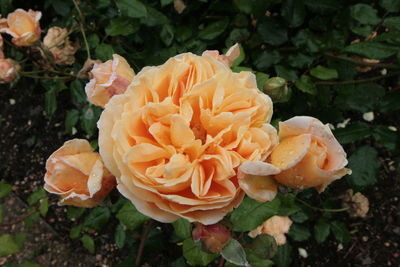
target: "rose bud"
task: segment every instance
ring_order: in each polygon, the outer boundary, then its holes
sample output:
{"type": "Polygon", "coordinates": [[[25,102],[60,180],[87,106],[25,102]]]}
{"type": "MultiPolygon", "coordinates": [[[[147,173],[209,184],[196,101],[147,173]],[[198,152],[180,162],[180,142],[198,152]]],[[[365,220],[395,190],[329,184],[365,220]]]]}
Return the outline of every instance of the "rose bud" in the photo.
{"type": "Polygon", "coordinates": [[[249,232],[249,236],[253,238],[261,234],[267,234],[273,237],[274,237],[275,240],[278,246],[283,245],[286,243],[286,238],[285,234],[289,232],[290,227],[292,224],[292,222],[289,217],[285,216],[272,216],[255,229],[249,232]]]}
{"type": "Polygon", "coordinates": [[[311,187],[315,187],[320,193],[333,181],[351,173],[349,169],[345,168],[348,162],[346,158],[346,154],[342,147],[334,137],[328,125],[324,125],[317,119],[305,116],[298,116],[279,123],[279,132],[280,144],[272,151],[270,159],[272,164],[282,171],[274,177],[278,182],[292,188],[302,189],[311,187]]]}
{"type": "Polygon", "coordinates": [[[230,239],[231,235],[230,231],[224,226],[221,224],[204,225],[199,223],[196,223],[194,228],[192,234],[194,241],[201,241],[203,246],[206,251],[213,253],[217,253],[221,252],[223,248],[227,243],[230,239]]]}
{"type": "Polygon", "coordinates": [[[61,198],[59,205],[70,205],[80,207],[94,207],[101,203],[106,196],[113,190],[116,185],[115,177],[105,168],[99,154],[93,151],[88,141],[81,139],[74,139],[64,143],[64,145],[52,154],[48,159],[46,163],[46,173],[44,179],[45,183],[44,187],[46,191],[59,195],[61,198]]]}
{"type": "Polygon", "coordinates": [[[30,9],[28,12],[22,9],[18,9],[8,15],[7,20],[7,28],[1,28],[0,32],[5,32],[9,34],[13,37],[12,42],[17,46],[30,46],[39,40],[41,31],[39,23],[41,16],[41,11],[34,11],[30,9]]]}
{"type": "Polygon", "coordinates": [[[75,61],[74,53],[79,49],[79,45],[76,43],[72,43],[67,36],[68,36],[68,30],[65,28],[55,27],[51,27],[48,31],[43,41],[44,46],[50,51],[53,56],[55,63],[59,65],[72,65],[75,61]]]}
{"type": "Polygon", "coordinates": [[[218,50],[207,50],[203,52],[202,56],[210,56],[215,58],[222,62],[227,66],[231,66],[236,59],[240,56],[240,49],[239,44],[235,43],[237,44],[234,45],[230,48],[228,50],[224,55],[220,55],[218,50]]]}
{"type": "Polygon", "coordinates": [[[287,81],[285,79],[278,77],[273,77],[268,79],[265,83],[263,87],[264,92],[269,95],[274,102],[284,102],[290,99],[291,92],[287,85],[287,81]]]}
{"type": "Polygon", "coordinates": [[[93,77],[86,86],[85,89],[89,102],[93,104],[98,106],[103,107],[108,103],[112,96],[124,93],[130,84],[132,80],[135,75],[135,73],[126,60],[122,57],[114,53],[113,59],[100,64],[94,64],[91,74],[93,75],[93,77]]]}
{"type": "Polygon", "coordinates": [[[13,81],[16,77],[17,72],[20,68],[20,66],[14,61],[10,59],[8,59],[0,58],[0,82],[3,83],[9,83],[13,81]]]}

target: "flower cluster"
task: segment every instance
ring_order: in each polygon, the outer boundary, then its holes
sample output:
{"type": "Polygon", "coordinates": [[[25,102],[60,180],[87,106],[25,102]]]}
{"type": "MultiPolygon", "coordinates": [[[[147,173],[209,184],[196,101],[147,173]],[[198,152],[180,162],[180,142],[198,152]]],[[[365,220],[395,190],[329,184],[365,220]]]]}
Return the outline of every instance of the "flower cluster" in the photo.
{"type": "MultiPolygon", "coordinates": [[[[161,222],[172,222],[181,217],[197,223],[196,238],[201,241],[218,227],[202,228],[201,225],[214,225],[241,203],[245,194],[259,202],[271,201],[276,195],[279,184],[298,189],[315,187],[320,193],[333,181],[348,174],[346,154],[328,127],[315,118],[300,116],[279,123],[279,132],[270,124],[273,108],[270,97],[258,90],[254,73],[246,71],[235,73],[229,67],[239,55],[239,48],[236,44],[223,56],[217,51],[206,51],[200,56],[189,53],[180,54],[170,59],[162,65],[145,67],[136,75],[125,59],[115,54],[112,60],[94,66],[91,72],[92,78],[86,86],[88,100],[104,109],[98,122],[99,134],[99,154],[91,151],[88,144],[81,140],[75,140],[68,142],[51,156],[47,164],[46,189],[61,196],[61,204],[71,204],[79,206],[91,206],[103,198],[113,187],[112,181],[116,181],[118,191],[131,201],[140,212],[161,222]]],[[[250,233],[251,237],[265,232],[275,237],[278,244],[283,244],[291,222],[287,217],[274,217],[250,233]]]]}

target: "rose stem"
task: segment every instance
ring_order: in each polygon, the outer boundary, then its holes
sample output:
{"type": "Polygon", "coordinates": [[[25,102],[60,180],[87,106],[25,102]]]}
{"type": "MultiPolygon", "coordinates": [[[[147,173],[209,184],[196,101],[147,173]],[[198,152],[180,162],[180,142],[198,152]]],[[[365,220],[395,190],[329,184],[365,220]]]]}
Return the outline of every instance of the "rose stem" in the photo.
{"type": "Polygon", "coordinates": [[[153,223],[153,221],[151,220],[146,224],[145,229],[145,230],[142,236],[141,237],[140,243],[137,254],[135,262],[136,266],[139,266],[143,252],[144,248],[145,242],[151,230],[153,223]]]}

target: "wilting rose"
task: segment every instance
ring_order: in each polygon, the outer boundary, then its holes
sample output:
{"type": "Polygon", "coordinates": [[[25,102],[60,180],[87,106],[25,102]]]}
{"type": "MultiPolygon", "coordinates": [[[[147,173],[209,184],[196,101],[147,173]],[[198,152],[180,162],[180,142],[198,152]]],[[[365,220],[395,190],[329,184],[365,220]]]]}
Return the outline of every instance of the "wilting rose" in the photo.
{"type": "Polygon", "coordinates": [[[346,154],[342,147],[334,137],[328,125],[324,125],[317,119],[305,116],[298,116],[279,123],[279,131],[280,143],[273,151],[270,158],[272,164],[282,171],[274,177],[278,182],[289,187],[301,189],[315,187],[320,193],[333,181],[342,177],[352,172],[345,167],[347,164],[346,154]]]}
{"type": "Polygon", "coordinates": [[[192,236],[195,241],[201,241],[203,245],[206,250],[212,253],[218,253],[222,251],[223,247],[227,244],[230,239],[231,235],[230,231],[224,226],[221,224],[205,225],[199,224],[201,223],[196,223],[195,227],[192,232],[192,236]]]}
{"type": "Polygon", "coordinates": [[[272,217],[268,219],[263,223],[255,229],[249,232],[249,236],[253,238],[261,234],[267,234],[273,237],[274,237],[275,240],[278,246],[283,245],[286,243],[286,238],[285,234],[288,233],[290,228],[292,224],[292,222],[289,217],[285,216],[272,216],[272,217]]]}
{"type": "Polygon", "coordinates": [[[0,28],[0,32],[5,32],[9,34],[13,37],[12,42],[17,46],[30,46],[39,40],[41,31],[39,23],[41,16],[41,12],[32,10],[26,11],[22,9],[18,9],[8,15],[7,20],[7,27],[3,28],[0,28]]]}
{"type": "Polygon", "coordinates": [[[100,107],[104,107],[114,95],[123,94],[127,88],[132,81],[135,74],[133,70],[129,65],[127,61],[122,57],[114,53],[113,59],[100,64],[95,63],[91,72],[93,77],[86,86],[85,89],[89,102],[100,107]]]}
{"type": "Polygon", "coordinates": [[[250,72],[233,73],[226,64],[209,55],[197,56],[188,52],[172,58],[162,65],[155,67],[146,67],[135,76],[131,84],[124,94],[114,96],[106,106],[98,123],[100,153],[106,166],[118,179],[118,189],[123,195],[131,200],[139,211],[161,222],[171,222],[181,217],[207,225],[216,223],[241,202],[245,193],[240,187],[237,175],[237,168],[245,161],[264,161],[270,153],[277,139],[275,130],[269,124],[272,113],[272,103],[269,97],[261,93],[257,88],[255,76],[250,72]]]}
{"type": "Polygon", "coordinates": [[[13,81],[16,77],[17,71],[19,70],[20,66],[14,61],[10,59],[8,59],[0,58],[0,82],[3,83],[8,83],[13,81]]]}
{"type": "Polygon", "coordinates": [[[64,143],[64,145],[52,154],[48,159],[46,163],[46,173],[44,179],[45,183],[44,187],[48,192],[60,195],[61,199],[59,205],[71,205],[81,207],[93,207],[98,205],[112,190],[116,184],[115,178],[104,166],[99,154],[93,151],[88,141],[81,139],[74,139],[64,143]]]}
{"type": "Polygon", "coordinates": [[[68,37],[68,30],[65,28],[55,27],[51,27],[48,31],[43,41],[44,46],[50,51],[53,56],[55,63],[61,65],[71,65],[76,61],[74,56],[75,52],[79,49],[79,45],[70,41],[68,37]]]}

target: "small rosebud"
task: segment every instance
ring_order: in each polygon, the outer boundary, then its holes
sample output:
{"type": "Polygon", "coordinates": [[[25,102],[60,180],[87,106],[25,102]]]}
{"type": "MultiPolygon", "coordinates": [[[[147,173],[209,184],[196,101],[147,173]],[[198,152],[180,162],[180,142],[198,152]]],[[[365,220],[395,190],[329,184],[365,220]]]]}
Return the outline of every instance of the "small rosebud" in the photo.
{"type": "Polygon", "coordinates": [[[263,87],[265,93],[269,95],[274,102],[284,102],[288,100],[290,96],[290,91],[287,85],[287,81],[284,79],[280,77],[272,77],[266,81],[263,87]]]}
{"type": "Polygon", "coordinates": [[[16,74],[20,67],[16,62],[10,59],[2,59],[1,57],[0,62],[0,83],[9,83],[13,81],[16,77],[16,74]]]}
{"type": "Polygon", "coordinates": [[[227,243],[230,239],[231,235],[229,230],[226,227],[219,223],[211,225],[204,225],[197,223],[192,233],[193,239],[196,241],[201,241],[204,248],[208,251],[212,253],[217,253],[221,252],[223,248],[227,243]]]}

